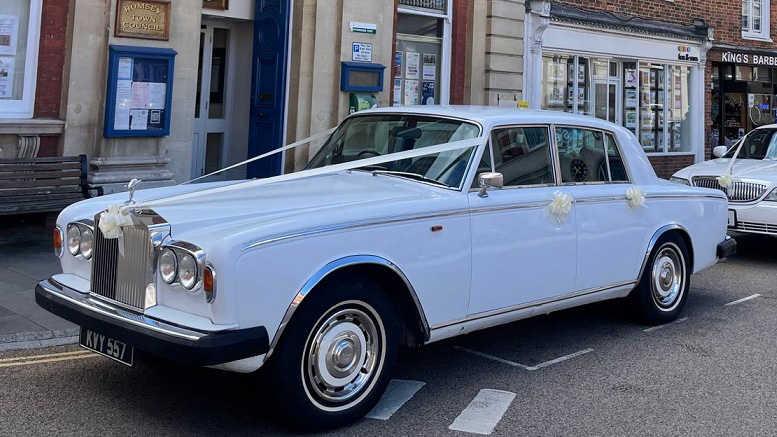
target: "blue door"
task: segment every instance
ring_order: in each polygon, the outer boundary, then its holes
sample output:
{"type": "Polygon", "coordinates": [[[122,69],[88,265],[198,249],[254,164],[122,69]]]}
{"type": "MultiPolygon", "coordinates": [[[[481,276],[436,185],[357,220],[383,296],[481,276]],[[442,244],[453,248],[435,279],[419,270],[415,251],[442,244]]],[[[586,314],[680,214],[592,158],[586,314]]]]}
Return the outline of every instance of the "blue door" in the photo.
{"type": "MultiPolygon", "coordinates": [[[[253,60],[253,67],[248,158],[253,157],[281,147],[284,136],[283,130],[285,97],[286,93],[287,59],[290,0],[256,0],[253,60]]],[[[281,174],[282,156],[279,154],[250,164],[246,172],[249,178],[266,177],[281,174]]]]}

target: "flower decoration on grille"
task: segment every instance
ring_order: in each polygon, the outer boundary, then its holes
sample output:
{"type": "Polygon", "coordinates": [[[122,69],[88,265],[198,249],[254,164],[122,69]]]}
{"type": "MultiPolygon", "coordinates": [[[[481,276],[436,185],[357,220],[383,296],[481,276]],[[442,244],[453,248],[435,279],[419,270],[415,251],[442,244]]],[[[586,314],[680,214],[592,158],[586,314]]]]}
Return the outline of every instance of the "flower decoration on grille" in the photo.
{"type": "Polygon", "coordinates": [[[105,239],[115,239],[122,236],[122,226],[131,225],[132,221],[128,214],[125,213],[120,205],[111,205],[108,209],[100,214],[99,222],[98,226],[105,239]]]}

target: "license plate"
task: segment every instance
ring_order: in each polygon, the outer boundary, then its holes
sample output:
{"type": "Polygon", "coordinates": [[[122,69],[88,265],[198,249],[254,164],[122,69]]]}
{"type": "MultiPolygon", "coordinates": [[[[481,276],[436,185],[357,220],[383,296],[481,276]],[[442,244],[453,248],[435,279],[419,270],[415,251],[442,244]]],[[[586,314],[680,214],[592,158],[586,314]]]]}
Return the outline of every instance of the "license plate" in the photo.
{"type": "Polygon", "coordinates": [[[728,210],[728,227],[735,227],[736,225],[736,211],[732,210],[728,210]]]}
{"type": "Polygon", "coordinates": [[[80,345],[84,348],[125,364],[129,366],[133,366],[134,356],[134,347],[130,346],[125,343],[87,329],[82,328],[80,331],[80,345]]]}

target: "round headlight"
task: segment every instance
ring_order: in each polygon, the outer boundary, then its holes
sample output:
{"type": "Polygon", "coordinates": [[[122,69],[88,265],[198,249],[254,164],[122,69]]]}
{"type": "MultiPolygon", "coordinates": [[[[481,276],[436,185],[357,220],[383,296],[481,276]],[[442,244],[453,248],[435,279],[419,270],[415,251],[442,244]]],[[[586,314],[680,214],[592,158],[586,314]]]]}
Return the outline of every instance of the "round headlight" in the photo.
{"type": "Polygon", "coordinates": [[[191,290],[196,284],[198,275],[196,262],[193,256],[186,254],[180,260],[178,266],[178,277],[181,284],[184,288],[191,290]]]}
{"type": "Polygon", "coordinates": [[[83,255],[85,259],[89,259],[92,257],[94,242],[94,236],[93,231],[89,229],[85,229],[81,234],[80,253],[83,255]]]}
{"type": "Polygon", "coordinates": [[[177,271],[177,258],[174,252],[170,249],[165,249],[160,256],[159,261],[159,270],[162,280],[169,284],[173,283],[176,277],[177,271]]]}
{"type": "Polygon", "coordinates": [[[80,249],[81,240],[82,236],[79,227],[75,225],[69,225],[67,232],[67,244],[68,250],[71,254],[71,255],[75,256],[79,253],[80,249]]]}

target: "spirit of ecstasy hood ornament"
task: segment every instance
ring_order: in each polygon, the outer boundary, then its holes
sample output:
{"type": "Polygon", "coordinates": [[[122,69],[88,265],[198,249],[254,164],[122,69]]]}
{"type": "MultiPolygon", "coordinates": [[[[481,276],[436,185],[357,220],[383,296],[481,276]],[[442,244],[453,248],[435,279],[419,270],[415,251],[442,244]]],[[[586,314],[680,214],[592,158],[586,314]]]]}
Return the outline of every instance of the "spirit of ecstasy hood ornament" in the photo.
{"type": "Polygon", "coordinates": [[[143,181],[139,179],[132,179],[126,186],[129,192],[129,198],[125,203],[125,205],[131,205],[135,203],[133,199],[135,192],[136,189],[139,184],[139,183],[143,181]]]}

